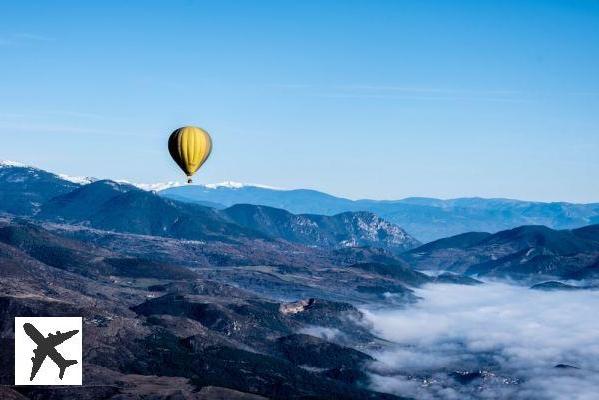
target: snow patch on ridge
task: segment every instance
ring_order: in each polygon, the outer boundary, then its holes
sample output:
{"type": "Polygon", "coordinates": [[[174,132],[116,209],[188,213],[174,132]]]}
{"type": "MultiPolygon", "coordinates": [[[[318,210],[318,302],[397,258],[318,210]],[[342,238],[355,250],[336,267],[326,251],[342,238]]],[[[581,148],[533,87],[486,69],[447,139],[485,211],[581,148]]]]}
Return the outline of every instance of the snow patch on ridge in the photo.
{"type": "Polygon", "coordinates": [[[71,176],[64,174],[57,174],[58,177],[64,180],[74,183],[83,185],[91,183],[97,180],[96,178],[90,177],[83,177],[71,176]]]}
{"type": "Polygon", "coordinates": [[[31,168],[31,167],[22,163],[8,160],[0,160],[0,168],[3,167],[27,167],[31,168]]]}
{"type": "Polygon", "coordinates": [[[168,181],[170,182],[148,183],[132,183],[126,182],[133,185],[140,189],[148,191],[159,191],[171,188],[183,186],[185,184],[180,182],[174,181],[168,181]]]}
{"type": "Polygon", "coordinates": [[[116,180],[116,182],[132,185],[142,190],[159,192],[167,189],[185,186],[189,186],[202,187],[208,189],[217,189],[221,188],[234,189],[239,189],[247,187],[255,187],[274,190],[285,190],[271,186],[256,184],[248,184],[231,181],[226,181],[218,183],[189,185],[180,181],[174,181],[151,183],[137,183],[126,180],[116,180]]]}
{"type": "Polygon", "coordinates": [[[218,183],[204,184],[195,184],[191,185],[187,184],[182,181],[174,181],[151,183],[137,183],[124,180],[116,180],[116,182],[128,184],[132,185],[142,190],[158,192],[172,188],[188,186],[200,187],[211,190],[222,188],[231,189],[239,189],[247,187],[255,187],[274,190],[285,190],[271,186],[256,184],[248,184],[232,181],[226,181],[218,183]]]}
{"type": "MultiPolygon", "coordinates": [[[[194,185],[210,189],[217,189],[221,188],[232,189],[239,189],[249,187],[253,187],[274,190],[284,190],[286,189],[267,185],[248,183],[242,183],[230,180],[217,183],[202,184],[194,185]]],[[[137,183],[124,180],[115,179],[114,182],[132,185],[140,189],[148,191],[156,191],[156,192],[175,187],[185,186],[186,184],[181,181],[174,181],[151,183],[137,183]]],[[[88,184],[96,181],[99,179],[92,177],[71,176],[66,174],[53,173],[63,180],[82,185],[88,184]]],[[[8,168],[12,167],[25,168],[36,170],[41,170],[41,169],[15,161],[7,160],[0,160],[0,168],[8,168]]]]}
{"type": "MultiPolygon", "coordinates": [[[[70,176],[70,175],[47,172],[58,177],[63,180],[78,184],[83,185],[96,181],[98,179],[91,177],[86,177],[70,176]]],[[[41,171],[48,172],[39,168],[24,164],[19,162],[7,160],[0,160],[0,168],[27,168],[31,173],[35,173],[35,171],[41,171]]]]}
{"type": "Polygon", "coordinates": [[[249,183],[243,183],[232,181],[222,181],[224,182],[201,185],[209,189],[227,188],[232,189],[240,189],[246,187],[254,187],[275,190],[283,190],[283,189],[276,187],[265,185],[249,183]]]}

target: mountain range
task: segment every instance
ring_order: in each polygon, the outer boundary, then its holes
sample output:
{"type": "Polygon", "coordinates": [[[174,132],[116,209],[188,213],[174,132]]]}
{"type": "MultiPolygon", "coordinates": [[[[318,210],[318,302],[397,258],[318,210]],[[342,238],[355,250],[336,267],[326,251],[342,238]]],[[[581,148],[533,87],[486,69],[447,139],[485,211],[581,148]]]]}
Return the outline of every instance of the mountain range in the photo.
{"type": "Polygon", "coordinates": [[[78,184],[54,174],[31,167],[10,165],[0,166],[0,198],[10,200],[0,203],[0,212],[59,223],[82,225],[104,230],[194,240],[233,242],[241,240],[261,240],[273,242],[278,240],[322,248],[337,248],[363,246],[382,247],[394,252],[401,252],[421,244],[399,227],[369,212],[343,213],[333,216],[311,215],[296,215],[284,210],[261,206],[247,205],[237,205],[221,210],[201,205],[176,201],[160,196],[154,192],[142,190],[132,185],[106,180],[97,180],[90,183],[78,184]]]}
{"type": "MultiPolygon", "coordinates": [[[[397,200],[354,200],[333,196],[319,191],[303,189],[285,190],[259,185],[248,185],[232,182],[202,185],[181,185],[171,182],[167,184],[139,184],[134,186],[157,193],[165,198],[221,210],[239,204],[259,205],[285,210],[293,214],[311,214],[331,216],[347,212],[370,212],[385,220],[402,228],[415,239],[424,243],[446,237],[474,231],[494,233],[524,225],[544,225],[553,229],[571,229],[599,223],[599,203],[579,204],[560,202],[547,203],[506,199],[464,198],[445,200],[430,198],[414,197],[397,200]]],[[[2,162],[0,166],[0,173],[2,209],[21,214],[31,214],[37,211],[41,204],[59,194],[65,194],[80,186],[97,180],[93,178],[76,178],[53,174],[39,169],[10,162],[2,162]],[[35,183],[38,189],[42,183],[47,186],[43,190],[33,190],[30,194],[24,185],[35,183]],[[11,185],[25,197],[16,198],[6,194],[13,192],[11,185]]],[[[128,184],[119,181],[124,187],[128,184]]]]}
{"type": "Polygon", "coordinates": [[[312,190],[301,189],[293,190],[283,190],[257,186],[224,184],[204,186],[199,185],[172,187],[159,192],[162,196],[180,201],[212,205],[218,207],[227,207],[241,203],[269,206],[286,210],[293,213],[304,213],[330,215],[351,211],[364,211],[371,212],[388,221],[400,226],[420,241],[426,242],[449,236],[472,231],[496,232],[524,225],[544,225],[554,229],[569,229],[599,223],[599,203],[577,204],[562,202],[547,203],[504,199],[462,198],[447,200],[413,197],[400,200],[351,200],[312,190]]]}
{"type": "MultiPolygon", "coordinates": [[[[514,279],[544,290],[592,290],[596,284],[583,282],[599,279],[599,224],[571,229],[555,229],[539,225],[526,225],[495,232],[467,232],[422,244],[401,227],[371,211],[344,211],[331,215],[295,212],[231,199],[231,205],[183,201],[125,183],[107,180],[73,179],[23,165],[2,164],[0,172],[0,398],[23,400],[87,398],[113,400],[131,399],[206,400],[229,399],[399,399],[403,398],[372,390],[371,376],[382,373],[376,358],[397,345],[379,338],[365,316],[366,307],[406,307],[420,300],[418,290],[425,285],[488,285],[479,279],[514,279]],[[80,387],[14,387],[14,316],[82,316],[84,325],[84,385],[80,387]]],[[[404,376],[424,385],[434,379],[450,390],[469,383],[452,377],[494,368],[493,364],[472,364],[472,371],[447,369],[447,379],[433,370],[417,378],[408,370],[404,376]]],[[[233,195],[244,188],[202,188],[233,195]]],[[[476,390],[494,383],[480,380],[476,390]]]]}
{"type": "MultiPolygon", "coordinates": [[[[315,265],[372,262],[397,264],[403,262],[418,270],[447,271],[474,276],[508,276],[519,279],[533,276],[563,279],[585,279],[597,276],[596,266],[599,259],[597,224],[581,228],[556,230],[543,225],[526,225],[497,232],[468,232],[436,240],[423,245],[399,226],[369,211],[348,211],[333,215],[294,214],[284,209],[260,205],[236,203],[232,196],[239,194],[242,202],[248,193],[260,193],[266,197],[280,192],[274,189],[231,185],[206,187],[190,186],[167,189],[167,193],[143,190],[132,185],[106,180],[72,180],[35,168],[11,164],[0,166],[0,198],[7,200],[0,204],[0,212],[50,223],[91,228],[111,232],[203,242],[202,254],[187,255],[178,261],[189,266],[267,264],[315,265]],[[222,193],[218,200],[236,204],[225,208],[216,208],[190,202],[175,200],[180,197],[167,194],[176,189],[194,193],[222,193]],[[189,265],[186,259],[192,259],[199,264],[189,265]]],[[[493,200],[477,201],[455,200],[454,207],[492,210],[492,204],[498,208],[490,214],[502,215],[508,201],[493,200]]],[[[303,191],[281,192],[291,202],[297,193],[305,199],[315,196],[336,199],[322,193],[303,191]]],[[[164,241],[153,246],[181,247],[178,242],[164,241]]],[[[539,210],[554,209],[554,205],[538,203],[534,206],[539,210]]],[[[124,238],[130,248],[140,246],[145,240],[137,239],[136,245],[124,238]]],[[[433,204],[432,200],[418,202],[412,199],[416,204],[433,204]]],[[[448,202],[440,201],[435,206],[442,208],[448,202]]],[[[164,249],[164,253],[171,253],[173,249],[164,249]]],[[[102,235],[102,240],[106,242],[108,235],[102,235]]]]}

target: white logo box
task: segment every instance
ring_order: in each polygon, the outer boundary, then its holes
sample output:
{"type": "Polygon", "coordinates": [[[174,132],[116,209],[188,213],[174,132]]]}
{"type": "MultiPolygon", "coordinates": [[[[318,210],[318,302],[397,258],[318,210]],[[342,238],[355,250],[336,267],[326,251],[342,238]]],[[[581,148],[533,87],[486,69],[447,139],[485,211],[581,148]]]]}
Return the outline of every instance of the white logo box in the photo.
{"type": "Polygon", "coordinates": [[[15,317],[15,385],[82,385],[82,338],[83,334],[81,317],[15,317]],[[39,340],[42,335],[45,340],[51,334],[50,338],[56,338],[56,333],[60,332],[59,338],[64,338],[66,332],[79,331],[54,347],[48,346],[58,351],[59,357],[53,356],[59,360],[64,359],[69,365],[65,367],[62,379],[59,377],[61,369],[47,354],[34,378],[30,381],[33,365],[32,358],[36,356],[35,349],[39,353],[36,357],[43,357],[45,352],[38,349],[38,344],[29,336],[28,332],[39,340]],[[30,324],[26,329],[25,324],[30,324]]]}

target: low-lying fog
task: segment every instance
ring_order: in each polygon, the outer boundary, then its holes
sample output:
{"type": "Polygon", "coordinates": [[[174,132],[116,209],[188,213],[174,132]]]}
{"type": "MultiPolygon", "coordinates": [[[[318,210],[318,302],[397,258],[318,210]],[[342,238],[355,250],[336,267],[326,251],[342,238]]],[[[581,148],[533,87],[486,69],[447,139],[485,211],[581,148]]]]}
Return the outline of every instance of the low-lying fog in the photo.
{"type": "Polygon", "coordinates": [[[378,372],[372,376],[372,389],[424,399],[508,398],[513,399],[599,399],[599,291],[561,291],[546,292],[500,283],[487,283],[479,286],[447,285],[428,285],[415,292],[423,300],[404,309],[364,311],[380,336],[397,344],[375,355],[379,361],[372,367],[378,372]],[[556,368],[559,363],[577,368],[556,368]]]}

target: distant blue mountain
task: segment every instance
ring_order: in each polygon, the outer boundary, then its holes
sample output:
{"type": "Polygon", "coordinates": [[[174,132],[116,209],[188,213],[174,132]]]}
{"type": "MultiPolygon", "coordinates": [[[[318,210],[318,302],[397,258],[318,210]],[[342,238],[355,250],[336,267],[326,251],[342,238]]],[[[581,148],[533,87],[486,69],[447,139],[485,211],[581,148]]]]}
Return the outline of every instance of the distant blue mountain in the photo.
{"type": "Polygon", "coordinates": [[[223,208],[238,204],[247,204],[262,205],[284,209],[295,214],[312,214],[333,215],[348,211],[370,211],[389,221],[402,227],[413,236],[424,242],[472,231],[495,232],[523,225],[545,225],[554,229],[569,229],[599,223],[599,203],[585,204],[577,204],[562,202],[546,203],[504,199],[462,198],[447,200],[417,197],[391,201],[363,200],[354,201],[313,190],[300,189],[296,190],[280,190],[254,186],[207,186],[195,185],[170,188],[159,192],[162,196],[180,201],[205,204],[220,204],[223,208]]]}

